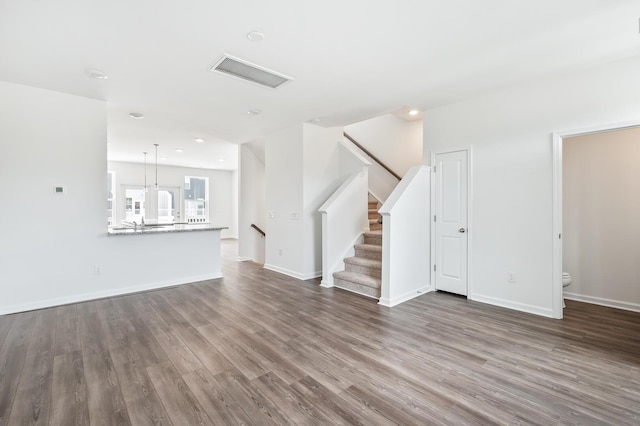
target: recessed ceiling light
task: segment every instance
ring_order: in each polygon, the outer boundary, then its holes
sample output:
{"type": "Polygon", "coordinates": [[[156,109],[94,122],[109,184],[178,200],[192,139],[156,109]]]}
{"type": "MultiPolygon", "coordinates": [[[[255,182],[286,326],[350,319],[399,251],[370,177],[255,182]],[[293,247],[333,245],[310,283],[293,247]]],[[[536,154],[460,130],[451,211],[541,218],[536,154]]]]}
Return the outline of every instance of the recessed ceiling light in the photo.
{"type": "Polygon", "coordinates": [[[129,113],[129,115],[130,117],[136,119],[140,119],[144,118],[144,115],[141,113],[136,112],[133,112],[129,113]]]}
{"type": "Polygon", "coordinates": [[[167,160],[167,157],[160,157],[160,160],[167,160]]]}
{"type": "Polygon", "coordinates": [[[176,152],[180,153],[184,152],[184,150],[179,148],[175,150],[176,152]]]}
{"type": "Polygon", "coordinates": [[[252,116],[259,115],[262,111],[259,109],[251,109],[247,111],[248,116],[249,115],[254,115],[252,116]]]}
{"type": "Polygon", "coordinates": [[[204,141],[204,139],[202,138],[195,138],[194,141],[198,143],[203,143],[204,141]]]}
{"type": "Polygon", "coordinates": [[[409,115],[414,116],[418,115],[419,113],[419,111],[415,109],[413,109],[409,111],[409,115]]]}
{"type": "Polygon", "coordinates": [[[220,158],[219,157],[218,162],[225,162],[225,159],[224,158],[220,158]]]}
{"type": "Polygon", "coordinates": [[[85,68],[85,73],[88,77],[101,80],[105,80],[109,78],[108,77],[107,74],[102,71],[95,69],[87,68],[86,70],[85,68]]]}
{"type": "Polygon", "coordinates": [[[255,42],[259,42],[263,40],[265,38],[265,34],[261,32],[256,31],[252,31],[247,34],[247,38],[251,41],[255,42]]]}

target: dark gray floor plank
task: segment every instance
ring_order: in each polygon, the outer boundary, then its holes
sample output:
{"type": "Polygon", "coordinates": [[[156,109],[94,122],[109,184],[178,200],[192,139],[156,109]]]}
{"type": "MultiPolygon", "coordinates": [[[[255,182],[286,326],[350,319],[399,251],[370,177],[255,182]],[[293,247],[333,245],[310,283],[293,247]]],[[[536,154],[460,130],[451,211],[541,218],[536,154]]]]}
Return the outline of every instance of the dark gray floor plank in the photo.
{"type": "Polygon", "coordinates": [[[125,401],[130,419],[133,425],[166,425],[171,424],[169,417],[149,377],[144,365],[133,362],[128,362],[115,367],[123,397],[125,401]]]}
{"type": "Polygon", "coordinates": [[[56,321],[56,311],[52,309],[37,311],[33,329],[31,334],[23,368],[9,420],[9,424],[21,425],[27,422],[32,425],[47,425],[49,420],[51,388],[55,347],[55,339],[56,329],[52,326],[56,321]]]}
{"type": "Polygon", "coordinates": [[[23,368],[28,347],[31,333],[37,313],[33,312],[28,312],[23,314],[16,314],[15,317],[0,349],[0,424],[6,424],[8,421],[12,404],[16,395],[16,391],[23,368]]]}
{"type": "Polygon", "coordinates": [[[258,424],[270,425],[275,424],[287,424],[288,422],[272,403],[258,393],[248,379],[237,370],[232,368],[215,376],[215,379],[224,390],[243,410],[252,419],[253,423],[258,424]]]}
{"type": "Polygon", "coordinates": [[[77,305],[64,305],[56,309],[56,328],[55,355],[60,355],[66,353],[71,353],[81,350],[81,343],[78,326],[78,316],[77,305]]]}
{"type": "Polygon", "coordinates": [[[92,424],[117,424],[122,425],[131,424],[126,405],[123,399],[117,376],[105,336],[105,332],[96,313],[89,313],[84,315],[79,325],[82,345],[84,374],[87,385],[88,403],[90,420],[92,424]]]}
{"type": "Polygon", "coordinates": [[[0,346],[1,348],[6,337],[10,330],[16,315],[0,315],[0,346]]]}
{"type": "Polygon", "coordinates": [[[192,392],[170,361],[162,364],[147,367],[147,371],[152,383],[160,398],[172,423],[176,425],[211,425],[213,424],[192,392]]]}
{"type": "Polygon", "coordinates": [[[284,413],[295,423],[300,424],[310,424],[321,425],[330,423],[330,419],[320,411],[307,399],[298,395],[288,384],[284,382],[276,375],[270,372],[251,381],[257,389],[266,397],[270,399],[284,413]]]}
{"type": "Polygon", "coordinates": [[[242,407],[231,395],[228,390],[215,379],[207,369],[201,369],[189,373],[183,376],[185,381],[213,423],[217,425],[238,424],[248,425],[253,424],[252,418],[244,411],[242,407]]]}
{"type": "Polygon", "coordinates": [[[49,425],[89,425],[88,393],[86,381],[84,375],[84,369],[82,353],[79,349],[78,351],[57,355],[54,360],[51,401],[51,412],[49,425]]]}

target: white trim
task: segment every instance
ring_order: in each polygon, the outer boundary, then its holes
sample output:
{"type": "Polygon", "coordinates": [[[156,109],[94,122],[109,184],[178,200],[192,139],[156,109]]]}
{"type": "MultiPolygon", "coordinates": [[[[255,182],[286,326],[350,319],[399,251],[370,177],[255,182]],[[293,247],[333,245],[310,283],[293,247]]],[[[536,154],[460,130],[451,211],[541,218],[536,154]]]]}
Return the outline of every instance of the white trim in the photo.
{"type": "Polygon", "coordinates": [[[128,294],[160,289],[180,285],[190,284],[202,281],[223,278],[222,273],[211,273],[213,274],[202,275],[183,278],[129,287],[101,291],[70,296],[61,297],[15,305],[0,308],[0,315],[4,315],[34,310],[75,303],[83,302],[128,294]]]}
{"type": "Polygon", "coordinates": [[[249,257],[244,257],[238,256],[237,259],[238,262],[252,261],[253,260],[249,257]]]}
{"type": "Polygon", "coordinates": [[[553,184],[552,193],[552,257],[552,317],[558,319],[563,319],[562,277],[563,263],[563,242],[561,238],[563,221],[562,202],[563,198],[562,189],[562,139],[559,134],[553,133],[553,165],[552,180],[553,184]]]}
{"type": "Polygon", "coordinates": [[[357,160],[361,162],[364,167],[368,167],[373,164],[366,158],[368,157],[362,154],[365,154],[343,135],[342,139],[338,140],[339,147],[344,149],[354,156],[357,160]]]}
{"type": "Polygon", "coordinates": [[[551,318],[553,317],[553,313],[551,309],[541,307],[533,305],[525,304],[503,299],[475,294],[467,296],[469,300],[480,302],[504,308],[506,308],[551,318]]]}
{"type": "Polygon", "coordinates": [[[360,244],[364,242],[364,232],[370,232],[369,229],[365,229],[353,242],[344,252],[336,264],[329,268],[329,274],[327,278],[322,274],[322,280],[320,286],[325,288],[329,288],[334,287],[333,278],[333,273],[342,270],[346,270],[344,259],[355,256],[355,245],[360,244]]]}
{"type": "Polygon", "coordinates": [[[325,280],[324,277],[321,281],[320,287],[326,288],[330,288],[334,287],[333,281],[333,277],[331,276],[332,277],[328,280],[325,280]]]}
{"type": "Polygon", "coordinates": [[[264,264],[263,268],[275,272],[279,273],[301,280],[305,281],[311,279],[318,278],[322,276],[322,271],[313,272],[313,273],[302,274],[272,265],[264,264]]]}
{"type": "Polygon", "coordinates": [[[418,288],[420,289],[410,291],[398,297],[392,299],[386,298],[380,298],[378,305],[379,304],[386,307],[392,307],[428,293],[433,291],[432,285],[429,285],[418,288]]]}
{"type": "Polygon", "coordinates": [[[436,244],[435,227],[433,221],[433,217],[436,211],[435,186],[434,168],[436,155],[463,151],[467,151],[467,296],[473,293],[473,249],[473,237],[475,233],[473,218],[473,202],[474,198],[473,181],[473,145],[439,151],[431,151],[431,169],[432,173],[431,180],[431,213],[429,218],[430,228],[430,238],[431,242],[430,249],[431,256],[430,263],[430,281],[435,291],[435,275],[434,266],[436,262],[436,244]]]}
{"type": "Polygon", "coordinates": [[[368,194],[369,194],[374,198],[375,198],[378,203],[380,203],[381,207],[384,203],[380,200],[382,199],[377,195],[369,188],[368,189],[368,194]]]}
{"type": "Polygon", "coordinates": [[[563,170],[562,153],[563,138],[574,136],[640,127],[640,120],[638,121],[631,121],[596,125],[575,129],[553,132],[552,159],[552,258],[552,306],[553,318],[561,319],[563,315],[562,311],[563,299],[562,277],[563,253],[563,246],[562,239],[558,237],[562,232],[563,210],[562,177],[563,170]]]}
{"type": "Polygon", "coordinates": [[[567,292],[563,294],[565,299],[573,300],[597,305],[626,310],[636,312],[640,312],[640,304],[636,303],[632,303],[597,297],[577,294],[567,292]]]}

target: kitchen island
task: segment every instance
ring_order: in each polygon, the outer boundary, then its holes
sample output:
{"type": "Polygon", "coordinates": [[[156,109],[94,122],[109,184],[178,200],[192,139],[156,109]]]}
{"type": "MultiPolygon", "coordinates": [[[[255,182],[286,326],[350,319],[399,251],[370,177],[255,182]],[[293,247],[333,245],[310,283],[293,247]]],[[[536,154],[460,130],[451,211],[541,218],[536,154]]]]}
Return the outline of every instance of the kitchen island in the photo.
{"type": "Polygon", "coordinates": [[[97,294],[101,297],[143,291],[214,279],[222,278],[220,242],[221,242],[221,231],[228,228],[209,224],[148,224],[143,227],[139,225],[133,228],[125,227],[111,227],[102,239],[109,254],[101,263],[99,271],[93,276],[104,282],[108,290],[103,294],[97,294]]]}
{"type": "Polygon", "coordinates": [[[178,223],[174,224],[157,224],[137,225],[133,227],[113,227],[108,229],[108,235],[112,236],[121,235],[137,235],[144,234],[167,233],[187,232],[204,231],[218,231],[218,232],[224,229],[228,229],[228,227],[220,227],[209,224],[193,223],[195,224],[183,223],[178,223]]]}

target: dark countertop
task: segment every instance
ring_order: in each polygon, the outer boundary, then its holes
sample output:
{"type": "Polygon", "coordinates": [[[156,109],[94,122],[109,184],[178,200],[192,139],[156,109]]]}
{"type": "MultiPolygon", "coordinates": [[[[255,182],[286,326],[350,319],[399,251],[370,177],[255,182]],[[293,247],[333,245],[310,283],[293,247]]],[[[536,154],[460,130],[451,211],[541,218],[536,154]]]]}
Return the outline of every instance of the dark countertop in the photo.
{"type": "Polygon", "coordinates": [[[219,231],[224,229],[228,229],[228,227],[222,227],[209,224],[168,224],[164,225],[155,225],[142,227],[138,226],[137,228],[121,227],[108,228],[108,236],[127,235],[153,234],[162,233],[193,232],[196,231],[219,231]]]}

